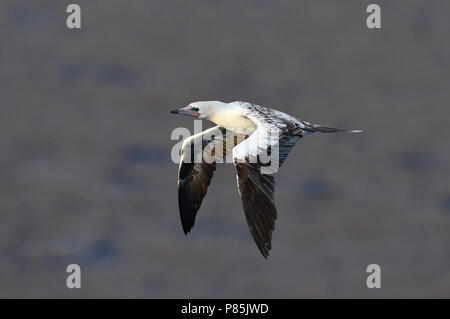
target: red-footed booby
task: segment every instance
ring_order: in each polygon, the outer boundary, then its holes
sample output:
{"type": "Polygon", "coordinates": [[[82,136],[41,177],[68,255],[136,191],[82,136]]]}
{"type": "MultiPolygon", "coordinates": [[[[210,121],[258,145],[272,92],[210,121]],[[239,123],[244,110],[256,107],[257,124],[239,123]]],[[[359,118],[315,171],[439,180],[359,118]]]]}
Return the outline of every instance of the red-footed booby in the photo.
{"type": "Polygon", "coordinates": [[[279,111],[253,104],[239,101],[228,103],[217,101],[202,101],[193,103],[185,107],[172,111],[172,113],[185,115],[214,122],[217,126],[185,139],[181,148],[181,157],[178,174],[178,196],[180,216],[184,233],[187,234],[193,226],[197,212],[210,184],[216,164],[231,154],[236,168],[238,189],[242,202],[244,213],[253,238],[262,255],[267,259],[271,246],[271,241],[277,215],[274,198],[274,175],[298,140],[307,134],[317,132],[327,133],[342,132],[356,133],[362,130],[350,130],[328,127],[309,123],[279,111]],[[262,163],[263,155],[270,156],[275,154],[270,160],[276,164],[276,170],[264,172],[267,162],[262,163]],[[209,148],[210,152],[204,152],[209,148]]]}

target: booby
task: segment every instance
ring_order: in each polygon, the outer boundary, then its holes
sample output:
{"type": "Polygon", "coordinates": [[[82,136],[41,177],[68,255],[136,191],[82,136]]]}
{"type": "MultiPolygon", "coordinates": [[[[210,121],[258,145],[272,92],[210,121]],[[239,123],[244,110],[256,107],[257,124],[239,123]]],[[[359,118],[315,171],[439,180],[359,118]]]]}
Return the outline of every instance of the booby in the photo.
{"type": "Polygon", "coordinates": [[[356,133],[362,130],[348,130],[318,125],[303,121],[285,113],[269,108],[241,101],[226,103],[218,101],[201,101],[192,103],[187,106],[170,112],[214,122],[217,126],[196,134],[185,139],[181,148],[181,156],[178,173],[178,201],[182,227],[185,234],[191,231],[195,221],[196,216],[216,168],[216,164],[231,154],[237,173],[237,182],[244,212],[250,231],[257,246],[263,256],[267,259],[271,246],[272,234],[277,216],[274,197],[274,176],[276,172],[263,172],[264,165],[260,160],[263,154],[270,154],[275,145],[278,151],[276,161],[276,168],[280,167],[298,140],[307,134],[317,132],[327,133],[342,132],[356,133]],[[208,148],[212,149],[221,145],[220,151],[204,152],[208,148]],[[273,142],[273,132],[276,132],[276,143],[273,142]]]}

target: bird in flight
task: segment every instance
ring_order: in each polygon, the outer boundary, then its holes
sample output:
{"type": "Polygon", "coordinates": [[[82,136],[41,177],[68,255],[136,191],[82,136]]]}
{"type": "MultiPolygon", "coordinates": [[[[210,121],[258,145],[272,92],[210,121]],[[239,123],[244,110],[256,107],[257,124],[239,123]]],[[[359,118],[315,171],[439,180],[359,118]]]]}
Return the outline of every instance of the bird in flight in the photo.
{"type": "Polygon", "coordinates": [[[279,111],[253,104],[239,101],[228,103],[217,101],[200,101],[170,112],[214,122],[217,126],[186,138],[182,145],[180,153],[181,157],[178,174],[178,199],[181,221],[184,233],[187,234],[193,227],[196,216],[216,168],[216,163],[231,157],[236,169],[238,189],[247,222],[254,240],[262,255],[267,259],[271,246],[271,241],[277,215],[274,197],[274,175],[298,140],[308,134],[316,132],[326,133],[343,132],[356,133],[362,130],[350,130],[328,127],[309,123],[279,111]],[[272,170],[268,169],[267,156],[270,160],[272,170]]]}

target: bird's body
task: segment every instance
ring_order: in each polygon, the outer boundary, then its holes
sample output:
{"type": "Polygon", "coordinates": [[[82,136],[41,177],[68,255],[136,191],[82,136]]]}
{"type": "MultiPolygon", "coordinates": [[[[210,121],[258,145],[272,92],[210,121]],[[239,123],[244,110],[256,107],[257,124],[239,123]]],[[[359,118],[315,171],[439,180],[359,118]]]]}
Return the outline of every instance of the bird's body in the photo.
{"type": "Polygon", "coordinates": [[[243,130],[252,129],[256,129],[256,124],[252,121],[249,118],[245,117],[244,110],[236,105],[231,103],[226,105],[223,109],[218,111],[218,112],[213,114],[209,120],[220,126],[225,128],[229,130],[235,131],[237,129],[245,129],[243,130]]]}
{"type": "Polygon", "coordinates": [[[268,256],[277,213],[274,200],[274,175],[298,140],[306,134],[316,132],[360,132],[356,130],[345,130],[311,124],[279,111],[246,102],[237,102],[225,103],[217,101],[193,102],[189,106],[172,112],[209,120],[219,125],[186,139],[182,145],[181,156],[178,178],[178,198],[183,230],[187,234],[194,225],[195,217],[212,178],[217,163],[232,154],[237,173],[238,189],[241,197],[245,215],[255,242],[264,257],[268,256]],[[264,156],[270,156],[270,167],[263,160],[264,156]],[[200,148],[193,147],[197,144],[200,148]]]}

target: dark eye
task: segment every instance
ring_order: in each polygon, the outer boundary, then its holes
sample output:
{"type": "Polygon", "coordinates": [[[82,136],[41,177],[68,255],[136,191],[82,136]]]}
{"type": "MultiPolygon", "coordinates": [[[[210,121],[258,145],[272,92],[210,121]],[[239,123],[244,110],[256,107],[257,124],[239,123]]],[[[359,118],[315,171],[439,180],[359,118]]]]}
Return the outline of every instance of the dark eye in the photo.
{"type": "Polygon", "coordinates": [[[200,110],[196,107],[191,108],[191,110],[197,112],[200,110]]]}

